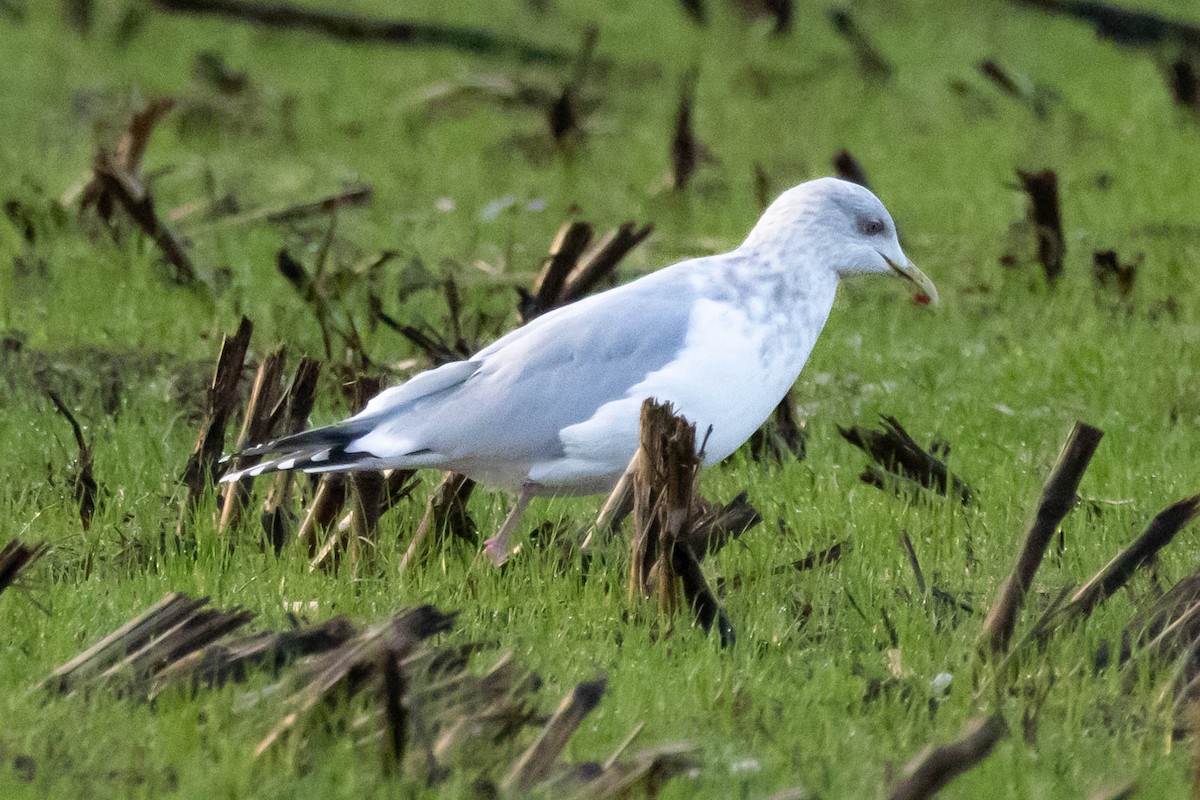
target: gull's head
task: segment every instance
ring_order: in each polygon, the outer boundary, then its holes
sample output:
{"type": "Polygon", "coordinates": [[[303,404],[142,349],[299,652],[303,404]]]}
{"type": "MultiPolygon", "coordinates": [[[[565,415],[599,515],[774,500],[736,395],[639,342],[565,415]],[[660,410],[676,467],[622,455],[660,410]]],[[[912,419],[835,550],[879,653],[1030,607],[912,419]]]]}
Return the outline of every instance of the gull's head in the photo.
{"type": "Polygon", "coordinates": [[[857,184],[835,178],[822,178],[803,183],[784,192],[766,210],[743,245],[786,262],[795,259],[801,268],[827,271],[835,280],[859,274],[891,274],[911,282],[936,305],[938,298],[936,287],[903,253],[893,219],[881,201],[868,189],[857,184]]]}

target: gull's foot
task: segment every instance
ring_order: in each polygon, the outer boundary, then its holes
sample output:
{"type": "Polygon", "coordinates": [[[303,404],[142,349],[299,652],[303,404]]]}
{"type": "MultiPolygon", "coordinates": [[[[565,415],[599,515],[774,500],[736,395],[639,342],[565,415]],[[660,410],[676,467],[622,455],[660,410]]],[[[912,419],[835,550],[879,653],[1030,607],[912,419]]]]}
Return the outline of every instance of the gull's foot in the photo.
{"type": "Polygon", "coordinates": [[[503,534],[499,534],[486,540],[484,546],[484,552],[494,566],[498,567],[503,565],[510,556],[508,545],[508,536],[503,534]]]}

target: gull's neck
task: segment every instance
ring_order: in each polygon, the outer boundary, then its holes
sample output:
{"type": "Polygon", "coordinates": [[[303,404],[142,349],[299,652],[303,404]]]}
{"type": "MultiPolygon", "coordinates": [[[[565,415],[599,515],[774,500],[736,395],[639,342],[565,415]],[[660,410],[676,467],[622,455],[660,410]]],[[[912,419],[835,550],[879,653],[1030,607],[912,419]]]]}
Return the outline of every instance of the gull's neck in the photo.
{"type": "Polygon", "coordinates": [[[702,297],[736,309],[739,316],[763,337],[763,358],[776,363],[782,372],[791,373],[793,381],[803,365],[827,319],[834,303],[838,281],[836,273],[821,262],[822,252],[802,237],[791,237],[783,247],[776,242],[749,239],[735,250],[703,261],[703,268],[693,273],[697,290],[702,297]]]}
{"type": "Polygon", "coordinates": [[[814,324],[818,315],[822,325],[833,304],[838,282],[837,273],[829,262],[834,246],[827,239],[826,227],[816,224],[821,204],[796,199],[785,194],[766,210],[740,246],[728,255],[753,265],[755,296],[768,295],[776,309],[808,317],[807,324],[814,324]]]}
{"type": "Polygon", "coordinates": [[[835,270],[829,266],[827,252],[820,241],[796,231],[780,231],[782,235],[767,237],[752,235],[738,248],[709,260],[702,274],[701,290],[703,294],[739,307],[755,317],[794,318],[806,324],[822,324],[832,307],[839,281],[835,270]]]}
{"type": "Polygon", "coordinates": [[[774,365],[767,371],[794,380],[810,353],[833,307],[839,280],[834,261],[839,247],[830,228],[822,219],[829,192],[839,184],[826,181],[803,185],[784,193],[768,207],[742,244],[727,254],[703,260],[694,284],[702,297],[728,308],[731,333],[759,343],[758,353],[763,363],[774,365]]]}

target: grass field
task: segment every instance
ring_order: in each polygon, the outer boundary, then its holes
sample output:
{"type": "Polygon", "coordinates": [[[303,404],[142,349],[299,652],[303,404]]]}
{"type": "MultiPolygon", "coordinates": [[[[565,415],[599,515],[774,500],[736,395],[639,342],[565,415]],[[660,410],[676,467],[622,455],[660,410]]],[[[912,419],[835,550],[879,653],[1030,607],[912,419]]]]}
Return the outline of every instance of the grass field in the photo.
{"type": "MultiPolygon", "coordinates": [[[[28,211],[37,236],[0,220],[0,451],[0,540],[47,541],[51,549],[0,602],[0,797],[469,797],[476,776],[462,770],[432,790],[381,771],[376,751],[335,735],[256,760],[252,750],[281,714],[267,702],[243,709],[244,686],[163,696],[152,707],[101,693],[53,700],[31,688],[55,667],[171,590],[258,612],[258,626],[284,626],[286,602],[316,602],[315,620],[342,613],[363,624],[421,602],[461,611],[453,641],[488,640],[543,676],[542,706],[602,672],[610,689],[567,748],[571,759],[602,759],[642,721],[638,746],[685,739],[697,746],[698,769],[665,785],[663,797],[764,797],[796,785],[825,798],[882,797],[890,777],[929,742],[949,742],[971,717],[999,712],[1012,731],[983,763],[946,789],[941,797],[1075,798],[1134,780],[1138,797],[1184,797],[1196,768],[1167,696],[1172,667],[1093,670],[1093,653],[1161,590],[1197,567],[1194,525],[1087,621],[995,676],[975,653],[983,613],[1009,569],[1043,481],[1075,419],[1106,431],[1079,493],[1095,503],[1066,517],[1062,542],[1041,567],[1018,636],[1062,585],[1083,583],[1168,504],[1200,491],[1200,119],[1174,105],[1158,65],[1169,54],[1097,41],[1086,25],[1001,2],[853,2],[854,18],[893,68],[889,79],[869,78],[821,4],[800,3],[787,35],[713,0],[707,27],[693,24],[675,3],[592,2],[407,4],[346,0],[337,9],[469,25],[574,54],[588,25],[599,28],[596,63],[582,85],[584,135],[561,150],[551,141],[543,111],[473,92],[430,100],[437,90],[501,78],[558,92],[573,68],[451,50],[360,44],[155,11],[149,3],[97,0],[90,35],[71,31],[57,2],[0,2],[0,198],[28,211]],[[794,394],[809,435],[806,459],[769,467],[741,452],[700,479],[704,495],[725,501],[744,488],[766,520],[705,567],[731,587],[723,600],[739,638],[728,652],[681,620],[668,637],[626,598],[627,551],[619,541],[600,551],[585,578],[528,545],[501,574],[455,543],[399,578],[397,568],[436,476],[382,520],[377,552],[360,574],[310,572],[303,552],[262,553],[254,518],[227,540],[201,512],[193,553],[158,546],[178,518],[178,486],[221,337],[245,314],[255,323],[254,357],[285,341],[291,357],[324,354],[311,311],[274,268],[281,246],[311,266],[329,227],[326,215],[287,225],[209,217],[214,203],[230,196],[242,212],[290,206],[364,182],[374,201],[339,214],[328,263],[348,269],[388,250],[397,254],[374,278],[350,283],[336,306],[363,329],[365,350],[377,363],[407,365],[420,353],[388,328],[370,324],[369,294],[395,319],[446,325],[440,282],[454,276],[482,339],[516,324],[514,286],[528,286],[559,224],[580,217],[605,230],[627,220],[654,223],[656,233],[621,265],[622,278],[737,244],[761,211],[756,168],[772,193],[824,173],[843,147],[857,157],[900,225],[907,253],[941,288],[941,309],[920,307],[893,281],[847,285],[794,394]],[[144,157],[160,209],[201,205],[178,222],[203,285],[173,285],[153,243],[130,229],[118,242],[76,211],[98,144],[112,145],[133,109],[162,94],[177,99],[144,157]],[[875,425],[879,414],[894,414],[920,442],[948,441],[951,467],[977,489],[976,504],[898,496],[858,482],[866,458],[839,438],[836,426],[875,425]],[[1026,209],[1015,169],[1058,171],[1066,251],[1064,278],[1052,289],[1024,245],[1013,268],[999,264],[1026,209]],[[668,189],[669,147],[681,81],[696,67],[695,133],[713,153],[684,192],[668,189]],[[55,387],[86,428],[104,501],[84,533],[70,487],[74,440],[38,385],[55,387]],[[1092,251],[1110,249],[1141,263],[1129,298],[1093,286],[1092,251]],[[970,602],[975,613],[955,613],[918,590],[897,535],[908,531],[931,583],[970,602]],[[198,53],[213,53],[247,78],[244,90],[223,94],[197,74],[198,53]],[[845,539],[853,546],[837,563],[802,573],[775,569],[845,539]],[[975,67],[984,58],[1000,63],[1043,107],[1002,92],[975,67]],[[950,691],[931,714],[931,680],[951,673],[950,691]]],[[[599,499],[535,501],[526,523],[584,527],[599,499]]],[[[510,500],[479,490],[469,508],[483,531],[496,528],[510,500]]],[[[327,371],[312,421],[328,422],[348,411],[327,371]]],[[[1192,2],[1140,4],[1169,16],[1196,18],[1192,2]]]]}

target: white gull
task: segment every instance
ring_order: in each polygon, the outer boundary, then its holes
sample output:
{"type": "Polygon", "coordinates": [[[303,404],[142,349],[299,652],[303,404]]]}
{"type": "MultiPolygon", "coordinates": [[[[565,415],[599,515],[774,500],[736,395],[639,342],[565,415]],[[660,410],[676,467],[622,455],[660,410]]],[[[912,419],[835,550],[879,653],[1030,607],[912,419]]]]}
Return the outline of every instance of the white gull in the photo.
{"type": "Polygon", "coordinates": [[[225,476],[224,482],[280,470],[329,471],[434,468],[462,473],[482,483],[519,493],[517,503],[486,551],[498,563],[508,556],[508,538],[532,495],[605,493],[615,485],[638,447],[640,408],[646,397],[670,403],[702,432],[710,430],[704,452],[706,464],[718,462],[736,450],[766,419],[798,377],[831,310],[840,279],[857,274],[892,274],[911,281],[936,304],[936,287],[902,252],[891,215],[867,188],[831,177],[790,188],[771,204],[740,247],[724,254],[688,260],[545,314],[495,341],[468,359],[423,372],[373,398],[361,412],[341,422],[247,449],[242,455],[272,457],[254,466],[225,476]]]}

